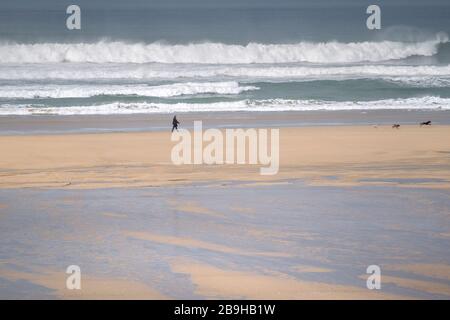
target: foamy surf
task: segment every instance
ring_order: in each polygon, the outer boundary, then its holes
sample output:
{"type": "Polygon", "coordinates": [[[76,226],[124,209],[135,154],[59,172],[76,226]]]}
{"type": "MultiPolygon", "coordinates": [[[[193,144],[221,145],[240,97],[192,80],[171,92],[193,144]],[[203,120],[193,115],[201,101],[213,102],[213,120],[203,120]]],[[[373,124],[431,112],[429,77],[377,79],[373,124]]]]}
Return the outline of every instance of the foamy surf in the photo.
{"type": "Polygon", "coordinates": [[[0,98],[20,98],[24,99],[37,98],[84,98],[105,95],[139,96],[146,97],[162,97],[166,98],[187,95],[209,94],[230,95],[235,95],[247,91],[260,89],[255,86],[240,86],[238,82],[230,82],[218,82],[196,83],[191,82],[152,86],[144,84],[122,85],[103,85],[99,84],[93,85],[85,85],[81,84],[75,85],[32,85],[12,86],[8,85],[4,86],[0,86],[0,98]]]}
{"type": "Polygon", "coordinates": [[[74,63],[69,63],[62,66],[57,64],[46,64],[0,65],[0,80],[65,80],[69,81],[102,80],[130,80],[137,81],[141,80],[156,81],[169,80],[173,81],[184,80],[192,81],[196,80],[209,81],[226,79],[231,80],[239,80],[248,82],[261,80],[266,81],[305,80],[318,78],[323,79],[349,79],[395,77],[414,77],[423,76],[450,77],[450,65],[441,66],[429,65],[425,66],[379,65],[331,66],[298,66],[260,65],[175,65],[145,64],[141,65],[131,64],[102,64],[98,65],[74,63]]]}
{"type": "Polygon", "coordinates": [[[410,42],[382,41],[374,42],[301,42],[289,44],[250,43],[243,45],[207,42],[186,44],[146,43],[128,43],[116,41],[102,41],[94,43],[0,43],[0,115],[90,115],[233,111],[258,111],[375,110],[384,109],[413,110],[449,110],[450,64],[444,64],[450,53],[447,34],[439,33],[422,41],[410,42]]]}
{"type": "Polygon", "coordinates": [[[369,42],[353,42],[349,43],[337,42],[301,42],[293,44],[274,44],[252,43],[245,45],[238,45],[219,43],[168,44],[160,43],[132,43],[103,41],[95,43],[44,43],[28,44],[6,43],[0,44],[0,63],[56,63],[71,62],[94,63],[163,63],[232,64],[275,63],[294,63],[299,62],[322,63],[341,63],[374,62],[402,59],[413,56],[432,56],[436,54],[440,44],[448,42],[448,35],[439,32],[433,39],[421,42],[399,42],[391,41],[369,42]]]}
{"type": "Polygon", "coordinates": [[[325,111],[374,110],[450,110],[450,98],[443,98],[428,96],[428,97],[400,99],[387,99],[372,101],[331,101],[309,100],[273,99],[259,100],[252,100],[248,99],[228,102],[202,103],[126,103],[115,102],[107,104],[83,106],[57,107],[48,106],[41,104],[28,105],[24,104],[20,105],[2,105],[0,109],[0,115],[99,115],[122,114],[178,113],[189,112],[216,112],[214,111],[233,112],[242,111],[253,112],[298,111],[325,111]]]}

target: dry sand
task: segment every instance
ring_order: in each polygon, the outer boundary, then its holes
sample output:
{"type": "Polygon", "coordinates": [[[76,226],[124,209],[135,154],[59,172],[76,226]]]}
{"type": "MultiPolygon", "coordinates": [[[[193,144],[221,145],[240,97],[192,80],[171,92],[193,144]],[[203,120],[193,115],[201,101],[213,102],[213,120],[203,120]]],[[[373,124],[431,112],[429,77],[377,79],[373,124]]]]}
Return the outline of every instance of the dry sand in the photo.
{"type": "Polygon", "coordinates": [[[280,128],[280,172],[275,176],[260,176],[259,165],[173,165],[170,158],[171,150],[175,143],[170,141],[170,132],[45,135],[23,136],[0,136],[0,188],[40,187],[75,188],[134,187],[167,185],[212,180],[222,181],[235,180],[266,182],[294,178],[305,179],[307,183],[332,185],[379,184],[396,184],[391,179],[440,179],[432,180],[402,182],[402,186],[417,186],[435,188],[450,188],[450,126],[421,127],[417,126],[403,126],[398,130],[385,126],[376,128],[371,126],[336,126],[332,127],[280,128]]]}

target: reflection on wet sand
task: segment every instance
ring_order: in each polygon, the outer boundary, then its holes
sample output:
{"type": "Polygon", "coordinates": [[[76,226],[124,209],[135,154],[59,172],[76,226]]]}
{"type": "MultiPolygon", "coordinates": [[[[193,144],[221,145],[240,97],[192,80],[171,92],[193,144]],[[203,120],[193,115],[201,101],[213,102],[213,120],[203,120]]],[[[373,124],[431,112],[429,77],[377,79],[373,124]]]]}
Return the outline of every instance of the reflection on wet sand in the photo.
{"type": "Polygon", "coordinates": [[[400,271],[429,277],[439,279],[450,281],[450,265],[444,264],[435,264],[419,263],[417,264],[409,264],[393,265],[385,266],[384,269],[395,271],[400,271]]]}
{"type": "Polygon", "coordinates": [[[190,238],[184,238],[178,237],[153,234],[145,232],[125,232],[124,234],[129,237],[142,240],[145,240],[157,243],[178,246],[188,248],[195,248],[229,254],[233,254],[253,256],[281,257],[289,257],[290,255],[286,253],[278,252],[254,252],[242,250],[235,248],[217,244],[209,242],[202,241],[190,238]]]}
{"type": "Polygon", "coordinates": [[[100,214],[106,217],[121,218],[125,218],[128,216],[124,214],[122,214],[111,212],[104,212],[100,214]]]}
{"type": "Polygon", "coordinates": [[[388,186],[342,187],[317,187],[290,179],[289,183],[279,184],[238,186],[240,182],[228,181],[226,187],[211,183],[153,188],[122,188],[85,190],[19,189],[0,190],[0,203],[5,205],[0,226],[0,298],[73,298],[77,293],[80,298],[147,298],[202,299],[218,297],[232,298],[341,299],[363,298],[376,299],[405,298],[449,298],[450,272],[449,238],[441,236],[450,232],[449,218],[450,199],[448,191],[439,189],[415,189],[388,186]],[[66,267],[73,264],[80,265],[82,272],[82,293],[65,291],[66,267]],[[366,289],[366,267],[373,264],[380,265],[382,272],[382,290],[375,291],[366,289]]]}
{"type": "Polygon", "coordinates": [[[387,284],[391,283],[399,287],[402,287],[419,291],[427,292],[433,294],[446,295],[444,296],[450,297],[450,287],[449,285],[437,282],[426,281],[400,277],[390,276],[382,276],[382,282],[387,284]]]}
{"type": "Polygon", "coordinates": [[[219,213],[209,209],[201,206],[197,203],[193,201],[189,201],[181,203],[174,199],[169,199],[167,202],[170,206],[172,209],[180,211],[185,212],[204,215],[208,215],[218,217],[225,217],[225,216],[219,213]]]}
{"type": "Polygon", "coordinates": [[[300,265],[293,268],[294,271],[302,273],[317,273],[330,272],[334,271],[332,269],[317,267],[300,265]]]}
{"type": "Polygon", "coordinates": [[[340,299],[397,299],[408,298],[404,296],[387,294],[356,287],[341,285],[337,285],[308,281],[304,281],[281,274],[271,274],[270,271],[266,274],[221,269],[207,264],[203,264],[191,261],[175,261],[170,265],[175,272],[189,275],[191,279],[196,286],[196,293],[207,298],[218,299],[223,298],[242,299],[336,299],[337,296],[340,299]]]}
{"type": "Polygon", "coordinates": [[[16,281],[22,280],[50,289],[55,298],[60,299],[88,299],[92,300],[99,299],[166,299],[170,298],[139,282],[126,279],[119,279],[104,277],[96,277],[83,275],[82,278],[81,290],[67,290],[66,283],[67,274],[61,272],[47,270],[38,272],[22,272],[10,270],[0,269],[0,278],[16,281]]]}

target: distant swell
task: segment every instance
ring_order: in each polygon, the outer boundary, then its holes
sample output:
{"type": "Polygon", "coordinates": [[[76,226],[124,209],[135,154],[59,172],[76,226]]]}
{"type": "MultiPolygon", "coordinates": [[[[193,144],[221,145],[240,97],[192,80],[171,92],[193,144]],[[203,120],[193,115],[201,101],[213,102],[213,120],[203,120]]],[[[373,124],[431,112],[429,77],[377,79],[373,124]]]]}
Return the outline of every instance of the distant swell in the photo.
{"type": "Polygon", "coordinates": [[[158,43],[147,44],[141,43],[107,42],[70,44],[62,43],[48,43],[26,44],[4,43],[0,45],[0,63],[51,63],[74,62],[105,63],[182,63],[217,64],[281,63],[309,62],[314,63],[342,63],[373,62],[407,58],[411,56],[432,56],[436,54],[440,43],[444,43],[448,41],[447,35],[441,33],[428,41],[412,43],[387,41],[377,42],[358,42],[352,43],[330,42],[318,43],[302,42],[294,44],[268,44],[250,43],[246,45],[232,45],[220,43],[205,43],[181,45],[173,45],[158,43]]]}

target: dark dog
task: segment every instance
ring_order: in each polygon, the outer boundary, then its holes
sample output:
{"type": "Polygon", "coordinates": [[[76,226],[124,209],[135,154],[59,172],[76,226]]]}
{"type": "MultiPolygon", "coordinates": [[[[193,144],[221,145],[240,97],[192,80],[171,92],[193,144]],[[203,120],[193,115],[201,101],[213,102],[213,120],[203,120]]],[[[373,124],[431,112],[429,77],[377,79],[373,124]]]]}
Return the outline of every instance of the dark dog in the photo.
{"type": "Polygon", "coordinates": [[[397,129],[401,128],[400,127],[400,124],[394,124],[393,123],[392,128],[397,129]]]}
{"type": "Polygon", "coordinates": [[[431,125],[431,121],[425,121],[427,122],[422,122],[421,121],[420,126],[426,125],[427,126],[431,125]]]}

